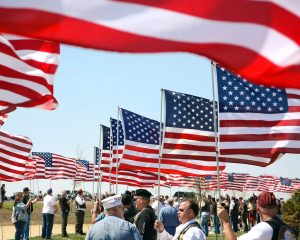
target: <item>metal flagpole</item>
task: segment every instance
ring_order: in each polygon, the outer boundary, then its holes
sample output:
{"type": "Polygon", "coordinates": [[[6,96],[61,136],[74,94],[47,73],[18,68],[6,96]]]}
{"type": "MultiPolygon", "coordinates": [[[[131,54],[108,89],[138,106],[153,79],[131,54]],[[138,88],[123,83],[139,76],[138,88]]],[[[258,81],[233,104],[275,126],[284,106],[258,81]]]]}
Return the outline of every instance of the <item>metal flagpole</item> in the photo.
{"type": "MultiPolygon", "coordinates": [[[[98,168],[97,185],[97,193],[96,195],[98,199],[99,197],[99,190],[101,189],[99,189],[102,183],[100,183],[100,180],[102,180],[102,176],[100,179],[100,173],[99,175],[101,163],[101,153],[100,155],[101,148],[103,152],[103,147],[101,143],[103,142],[103,128],[101,124],[100,123],[100,127],[99,142],[99,149],[98,164],[98,168]]],[[[96,161],[94,166],[95,167],[96,165],[96,161]]],[[[94,159],[97,159],[97,155],[96,158],[94,159]]],[[[101,195],[101,190],[100,193],[101,195]]]]}
{"type": "MultiPolygon", "coordinates": [[[[221,198],[220,181],[220,177],[219,160],[219,156],[218,139],[217,122],[216,109],[215,90],[215,82],[214,84],[215,78],[214,66],[213,62],[211,62],[212,80],[212,85],[213,103],[213,109],[214,125],[215,141],[216,153],[217,171],[217,180],[218,188],[219,204],[221,204],[221,198]]],[[[222,240],[224,239],[223,230],[223,223],[222,225],[221,236],[222,240]]],[[[216,240],[217,238],[217,233],[216,235],[216,240]]]]}
{"type": "Polygon", "coordinates": [[[94,160],[93,169],[93,173],[92,188],[92,195],[94,199],[95,196],[94,186],[95,184],[95,170],[97,155],[97,150],[95,146],[94,147],[94,160]]]}
{"type": "Polygon", "coordinates": [[[113,144],[112,133],[111,122],[110,125],[110,166],[109,181],[109,194],[111,194],[111,183],[112,167],[112,160],[113,162],[112,150],[113,144]]]}
{"type": "Polygon", "coordinates": [[[159,151],[158,168],[158,201],[158,216],[159,218],[160,210],[159,203],[160,189],[161,171],[161,158],[162,146],[163,128],[162,118],[163,102],[163,89],[161,89],[161,102],[160,117],[159,140],[159,151]]]}
{"type": "Polygon", "coordinates": [[[119,161],[118,157],[119,143],[119,121],[120,115],[119,117],[120,109],[118,105],[117,121],[117,145],[116,160],[116,194],[118,194],[118,175],[119,161]]]}

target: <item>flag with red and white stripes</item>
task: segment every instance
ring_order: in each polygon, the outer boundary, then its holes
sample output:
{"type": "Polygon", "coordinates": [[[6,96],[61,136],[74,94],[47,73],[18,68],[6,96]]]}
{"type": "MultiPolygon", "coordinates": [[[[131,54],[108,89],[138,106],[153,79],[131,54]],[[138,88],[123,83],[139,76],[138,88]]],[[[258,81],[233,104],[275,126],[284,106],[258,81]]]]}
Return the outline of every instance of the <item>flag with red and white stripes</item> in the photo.
{"type": "Polygon", "coordinates": [[[57,108],[57,102],[53,95],[53,83],[54,75],[58,66],[59,57],[60,51],[59,44],[54,42],[45,41],[37,39],[32,39],[4,34],[0,34],[0,80],[1,84],[0,91],[0,114],[3,114],[12,111],[17,107],[37,107],[42,109],[51,110],[57,108]]]}
{"type": "Polygon", "coordinates": [[[26,137],[22,136],[12,135],[2,131],[0,131],[0,180],[7,181],[11,181],[22,180],[24,179],[24,175],[26,171],[26,163],[28,160],[29,154],[32,147],[32,143],[30,139],[26,137]]]}
{"type": "Polygon", "coordinates": [[[87,181],[87,169],[85,165],[81,162],[78,161],[84,161],[82,160],[76,160],[76,164],[75,162],[76,168],[76,174],[74,178],[75,181],[87,181]]]}
{"type": "Polygon", "coordinates": [[[36,171],[37,164],[36,159],[30,156],[29,156],[25,164],[25,168],[26,168],[24,176],[25,177],[24,180],[32,180],[34,178],[36,171]]]}
{"type": "Polygon", "coordinates": [[[253,84],[228,71],[221,67],[217,66],[218,91],[219,95],[220,141],[220,154],[241,154],[273,156],[271,162],[260,162],[256,161],[256,165],[266,166],[274,161],[277,157],[279,153],[300,153],[300,90],[292,89],[282,89],[253,84]]]}
{"type": "Polygon", "coordinates": [[[100,166],[100,170],[109,172],[112,165],[111,161],[112,157],[111,144],[111,130],[109,127],[102,125],[101,124],[100,129],[101,133],[100,134],[101,137],[100,142],[100,158],[99,163],[97,163],[95,164],[100,166]]]}
{"type": "Polygon", "coordinates": [[[259,178],[259,186],[257,190],[260,191],[272,192],[276,192],[276,187],[280,181],[279,177],[274,176],[265,174],[263,175],[261,175],[257,178],[259,178]]]}
{"type": "Polygon", "coordinates": [[[36,160],[36,172],[34,176],[34,179],[43,179],[47,178],[45,176],[45,160],[42,158],[38,156],[33,155],[32,158],[36,160]]]}
{"type": "Polygon", "coordinates": [[[248,174],[246,177],[246,183],[243,189],[245,191],[257,191],[257,190],[259,186],[259,178],[257,176],[253,176],[248,174]]]}
{"type": "Polygon", "coordinates": [[[124,145],[124,136],[123,127],[121,121],[115,120],[117,119],[110,118],[111,127],[111,131],[112,151],[112,160],[111,171],[114,172],[115,172],[120,163],[120,161],[122,157],[124,145]]]}
{"type": "Polygon", "coordinates": [[[294,0],[276,1],[246,1],[242,0],[230,1],[222,0],[210,1],[188,0],[171,1],[165,0],[155,1],[133,0],[103,0],[99,1],[89,0],[61,0],[57,1],[49,0],[0,0],[0,31],[26,35],[85,47],[112,51],[125,52],[190,52],[203,55],[260,84],[274,85],[284,87],[300,88],[300,60],[299,56],[300,32],[299,27],[300,3],[294,0]]]}
{"type": "Polygon", "coordinates": [[[32,155],[35,155],[40,157],[44,159],[45,161],[45,177],[48,178],[55,180],[56,179],[73,179],[76,175],[77,170],[74,158],[70,158],[62,156],[57,154],[46,152],[33,152],[32,155]]]}

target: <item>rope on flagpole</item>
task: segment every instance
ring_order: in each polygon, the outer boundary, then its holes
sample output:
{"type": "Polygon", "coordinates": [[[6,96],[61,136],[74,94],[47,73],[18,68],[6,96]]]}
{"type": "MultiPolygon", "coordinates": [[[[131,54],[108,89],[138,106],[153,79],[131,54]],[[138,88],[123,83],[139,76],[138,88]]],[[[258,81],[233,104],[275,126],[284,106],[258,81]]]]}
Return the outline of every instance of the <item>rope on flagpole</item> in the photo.
{"type": "MultiPolygon", "coordinates": [[[[215,90],[215,82],[214,84],[215,79],[215,75],[214,66],[213,62],[211,62],[212,81],[212,86],[213,104],[213,111],[214,125],[215,141],[216,153],[217,171],[217,176],[218,188],[219,204],[221,204],[221,200],[220,181],[220,176],[219,161],[219,151],[218,144],[219,138],[218,140],[217,123],[216,109],[215,90]]],[[[221,236],[222,240],[224,239],[223,230],[223,224],[221,224],[222,226],[221,236]]],[[[216,240],[217,238],[217,233],[216,235],[216,240]]]]}

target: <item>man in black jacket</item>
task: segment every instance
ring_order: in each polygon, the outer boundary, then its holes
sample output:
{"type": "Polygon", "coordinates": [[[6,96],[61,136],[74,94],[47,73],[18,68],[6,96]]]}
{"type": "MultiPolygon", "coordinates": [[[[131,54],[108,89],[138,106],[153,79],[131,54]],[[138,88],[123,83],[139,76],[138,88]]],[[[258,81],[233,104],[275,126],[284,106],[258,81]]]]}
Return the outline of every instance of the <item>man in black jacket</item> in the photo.
{"type": "MultiPolygon", "coordinates": [[[[33,199],[35,200],[32,200],[30,205],[26,210],[28,214],[26,215],[28,216],[27,219],[26,225],[25,225],[23,233],[23,239],[25,240],[29,240],[29,233],[31,217],[31,213],[33,212],[33,205],[37,200],[37,198],[33,199]]],[[[24,187],[26,188],[23,188],[23,198],[22,202],[26,205],[30,199],[30,191],[28,187],[24,187]]]]}
{"type": "Polygon", "coordinates": [[[66,229],[67,225],[68,217],[70,210],[70,203],[72,202],[72,198],[67,198],[67,194],[65,190],[64,189],[61,193],[61,196],[59,200],[59,204],[61,209],[62,219],[62,237],[68,237],[66,229]]]}
{"type": "Polygon", "coordinates": [[[148,191],[144,189],[138,189],[135,196],[136,202],[136,207],[139,212],[137,214],[134,218],[134,223],[137,228],[142,236],[143,240],[156,240],[157,238],[157,232],[154,228],[154,225],[156,218],[154,211],[150,205],[149,206],[150,202],[151,193],[148,191]]]}

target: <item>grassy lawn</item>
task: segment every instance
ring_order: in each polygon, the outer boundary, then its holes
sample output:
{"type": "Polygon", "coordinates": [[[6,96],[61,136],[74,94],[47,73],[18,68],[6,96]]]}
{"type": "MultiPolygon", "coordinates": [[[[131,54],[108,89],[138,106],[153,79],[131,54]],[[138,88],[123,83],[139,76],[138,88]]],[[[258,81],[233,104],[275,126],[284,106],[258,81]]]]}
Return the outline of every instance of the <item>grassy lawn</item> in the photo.
{"type": "MultiPolygon", "coordinates": [[[[217,237],[215,234],[211,234],[208,236],[208,240],[217,240],[215,239],[221,240],[222,239],[220,234],[217,234],[217,237]]],[[[240,236],[244,234],[244,232],[239,232],[235,234],[238,236],[240,236]]],[[[225,240],[225,237],[224,238],[225,240]]]]}
{"type": "MultiPolygon", "coordinates": [[[[67,235],[69,236],[68,238],[64,237],[61,237],[61,235],[56,235],[52,236],[52,239],[55,240],[80,240],[85,239],[85,235],[80,235],[71,234],[67,235]]],[[[33,237],[31,238],[29,239],[31,240],[41,240],[41,237],[33,237]]]]}

